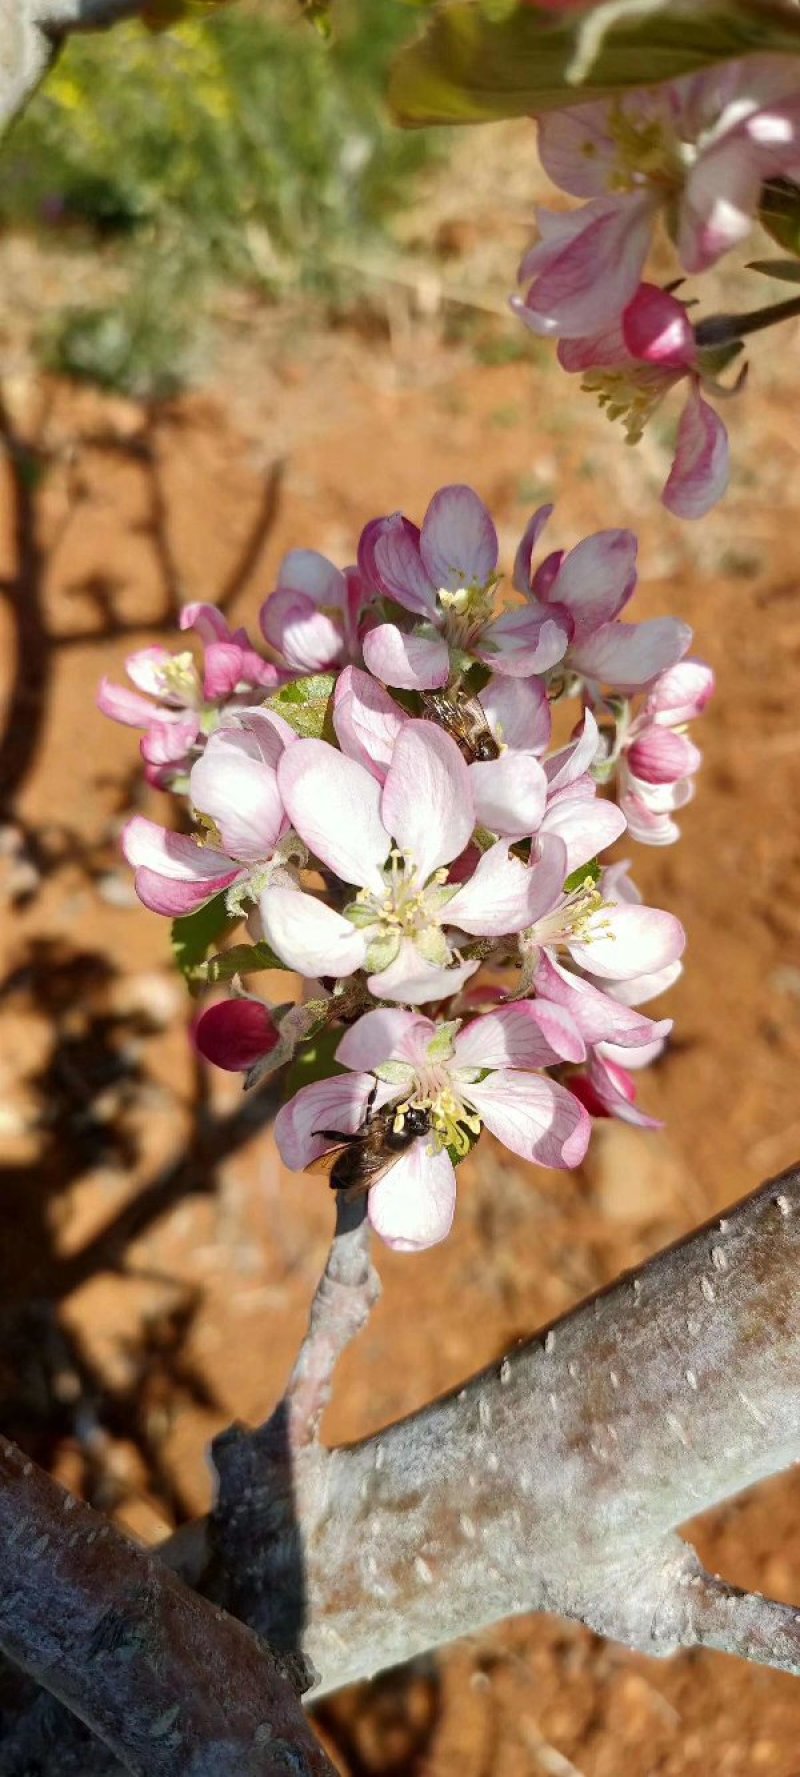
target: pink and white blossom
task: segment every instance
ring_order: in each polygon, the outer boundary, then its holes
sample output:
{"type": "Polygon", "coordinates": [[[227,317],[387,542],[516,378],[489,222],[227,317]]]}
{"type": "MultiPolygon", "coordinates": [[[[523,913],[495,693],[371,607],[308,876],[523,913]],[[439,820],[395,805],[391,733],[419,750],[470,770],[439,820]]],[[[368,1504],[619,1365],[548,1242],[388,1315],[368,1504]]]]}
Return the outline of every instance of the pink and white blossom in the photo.
{"type": "Polygon", "coordinates": [[[636,538],[625,530],[602,531],[582,540],[570,552],[554,551],[533,571],[532,552],[552,509],[544,506],[531,519],[517,553],[513,583],[538,614],[551,610],[567,629],[569,638],[560,663],[560,671],[576,674],[592,685],[608,684],[623,692],[641,689],[684,655],[691,641],[691,629],[679,620],[667,616],[633,624],[620,621],[620,614],[630,600],[636,587],[636,538]]]}
{"type": "Polygon", "coordinates": [[[581,209],[565,214],[537,211],[540,240],[524,259],[519,275],[526,294],[514,305],[528,326],[542,334],[574,339],[606,328],[622,315],[641,281],[656,221],[663,215],[685,273],[703,272],[748,235],[766,179],[795,176],[800,170],[800,95],[796,72],[789,57],[754,55],[655,87],[547,112],[537,120],[540,160],[556,186],[586,201],[581,209]]]}
{"type": "Polygon", "coordinates": [[[704,396],[704,390],[724,399],[736,392],[742,378],[730,389],[724,389],[705,365],[715,355],[699,351],[686,307],[674,294],[643,282],[618,321],[604,332],[562,341],[557,352],[562,368],[581,375],[583,389],[595,395],[611,419],[622,419],[628,443],[637,444],[650,420],[673,388],[684,384],[687,394],[677,428],[672,465],[661,494],[662,503],[677,516],[688,519],[702,517],[726,492],[729,476],[729,450],[725,424],[704,396]]]}
{"type": "Polygon", "coordinates": [[[417,619],[413,630],[394,621],[378,624],[363,636],[363,658],[370,672],[384,684],[410,690],[443,688],[476,658],[498,674],[524,678],[547,671],[561,659],[568,637],[557,612],[514,609],[495,615],[498,551],[497,535],[489,512],[473,489],[459,485],[442,488],[431,501],[420,532],[401,513],[369,524],[362,536],[358,560],[365,578],[385,597],[417,619]]]}
{"type": "Polygon", "coordinates": [[[134,652],[126,658],[126,671],[135,689],[131,690],[103,677],[97,695],[98,708],[115,721],[145,730],[141,744],[148,780],[163,788],[190,768],[192,756],[219,721],[224,707],[252,700],[254,693],[266,693],[280,686],[282,674],[251,647],[244,629],[232,631],[223,613],[212,605],[195,603],[183,608],[179,620],[181,629],[194,629],[204,644],[201,668],[190,650],[177,654],[158,644],[134,652]]]}
{"type": "Polygon", "coordinates": [[[535,893],[531,873],[501,840],[481,855],[471,876],[463,883],[448,881],[448,867],[469,845],[477,819],[469,769],[454,742],[429,721],[410,720],[400,728],[383,784],[363,765],[320,740],[300,741],[285,753],[278,769],[278,786],[289,820],[315,859],[358,892],[343,914],[301,889],[273,888],[261,896],[260,911],[266,937],[286,965],[306,975],[348,975],[367,968],[369,989],[381,998],[417,1004],[456,992],[478,965],[461,959],[457,944],[475,936],[501,936],[524,928],[535,893]]]}
{"type": "Polygon", "coordinates": [[[565,951],[574,963],[597,983],[624,981],[657,972],[674,963],[682,953],[686,938],[679,921],[667,912],[624,899],[611,899],[614,889],[610,872],[602,873],[598,884],[589,876],[577,887],[565,892],[566,848],[562,839],[546,834],[539,842],[539,861],[531,873],[539,898],[531,923],[518,938],[526,982],[533,980],[543,952],[551,957],[565,951]],[[606,875],[610,886],[606,893],[606,875]]]}
{"type": "Polygon", "coordinates": [[[122,836],[123,852],[135,871],[135,887],[141,901],[153,911],[172,917],[187,916],[224,891],[231,897],[231,907],[241,908],[244,900],[254,901],[269,880],[284,880],[289,824],[278,789],[277,766],[281,755],[297,741],[293,730],[275,712],[255,710],[241,713],[235,723],[211,736],[202,757],[192,767],[189,783],[190,801],[207,835],[204,840],[174,833],[139,815],[127,823],[122,836]]]}
{"type": "Polygon", "coordinates": [[[332,669],[360,657],[360,622],[373,594],[356,566],[341,570],[316,550],[294,549],[284,557],[279,571],[277,588],[262,604],[259,619],[264,638],[292,671],[307,675],[332,669]]]}
{"type": "Polygon", "coordinates": [[[642,710],[625,726],[620,742],[617,794],[632,837],[650,845],[674,844],[680,832],[672,816],[690,801],[694,793],[694,778],[703,756],[685,732],[688,720],[701,714],[714,690],[714,676],[710,667],[699,661],[685,659],[660,677],[652,687],[642,710]]]}
{"type": "Polygon", "coordinates": [[[311,1166],[331,1145],[330,1132],[354,1133],[375,1110],[413,1106],[429,1111],[430,1133],[417,1139],[369,1190],[368,1211],[373,1226],[388,1244],[401,1251],[421,1250],[447,1237],[455,1210],[456,1176],[450,1152],[463,1156],[485,1125],[510,1151],[534,1163],[562,1168],[574,1167],[584,1156],[590,1133],[589,1117],[570,1092],[539,1071],[557,1059],[525,1001],[485,1014],[460,1027],[459,1021],[436,1023],[417,1013],[400,1009],[376,1009],[363,1015],[342,1038],[335,1059],[352,1072],[302,1088],[279,1113],[274,1131],[283,1160],[292,1168],[311,1166]]]}

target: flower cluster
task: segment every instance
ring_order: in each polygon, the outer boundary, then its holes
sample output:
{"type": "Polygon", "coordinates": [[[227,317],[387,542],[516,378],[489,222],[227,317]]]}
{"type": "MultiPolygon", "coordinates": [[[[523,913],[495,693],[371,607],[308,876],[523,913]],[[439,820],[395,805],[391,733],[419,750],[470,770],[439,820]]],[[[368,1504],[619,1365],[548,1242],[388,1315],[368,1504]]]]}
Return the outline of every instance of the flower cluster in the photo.
{"type": "Polygon", "coordinates": [[[161,747],[187,797],[194,831],[175,832],[137,815],[122,839],[142,902],[160,914],[190,918],[213,903],[227,929],[244,920],[248,942],[210,959],[206,980],[234,979],[234,997],[203,1012],[196,1031],[202,1053],[253,1081],[290,1060],[316,1063],[278,1115],[275,1136],[288,1166],[312,1169],[334,1156],[333,1183],[367,1191],[369,1219],[391,1246],[418,1250],[446,1236],[454,1213],[457,1165],[486,1127],[517,1156],[549,1167],[574,1167],[586,1151],[592,1114],[650,1122],[636,1104],[633,1072],[659,1053],[671,1025],[638,1009],[677,977],[685,937],[672,914],[644,906],[623,865],[604,856],[627,828],[642,842],[663,846],[678,837],[673,814],[689,799],[700,756],[684,730],[712,694],[711,671],[687,656],[692,632],[671,616],[634,624],[623,618],[636,584],[636,541],[627,530],[607,530],[538,558],[549,507],[534,514],[516,553],[511,604],[499,603],[498,535],[476,492],[456,485],[435,494],[420,530],[401,513],[374,520],[362,532],[357,566],[342,573],[314,551],[292,551],[259,618],[275,660],[266,661],[206,607],[190,607],[183,620],[206,641],[205,666],[152,649],[128,662],[130,675],[160,703],[104,686],[100,704],[112,717],[147,724],[146,759],[161,747]],[[302,1003],[269,1008],[242,986],[242,978],[265,966],[295,971],[307,983],[302,1003]]]}
{"type": "Polygon", "coordinates": [[[800,180],[800,75],[793,56],[753,55],[654,87],[554,110],[538,118],[539,153],[546,172],[560,189],[585,202],[571,212],[537,210],[539,239],[520,265],[521,294],[511,305],[530,330],[558,340],[561,365],[583,375],[583,386],[597,395],[610,417],[625,420],[629,441],[635,442],[653,411],[676,382],[683,382],[688,394],[677,434],[674,463],[661,498],[679,517],[701,517],[725,491],[728,473],[726,428],[703,394],[726,395],[717,378],[741,349],[750,317],[733,318],[721,337],[712,324],[693,326],[688,307],[671,289],[659,291],[645,281],[645,268],[657,222],[664,225],[674,252],[678,277],[702,274],[748,237],[766,191],[800,180]]]}

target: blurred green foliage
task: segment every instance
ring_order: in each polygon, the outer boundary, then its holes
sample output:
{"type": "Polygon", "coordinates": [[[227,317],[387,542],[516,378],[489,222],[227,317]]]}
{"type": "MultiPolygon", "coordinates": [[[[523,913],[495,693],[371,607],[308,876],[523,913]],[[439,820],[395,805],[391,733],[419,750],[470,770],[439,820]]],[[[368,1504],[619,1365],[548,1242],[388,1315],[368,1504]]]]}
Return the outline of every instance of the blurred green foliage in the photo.
{"type": "Polygon", "coordinates": [[[354,283],[346,268],[347,249],[381,233],[392,210],[412,198],[414,176],[435,150],[428,134],[401,132],[389,122],[383,99],[388,61],[413,24],[413,15],[397,0],[336,0],[333,32],[327,42],[292,5],[245,3],[153,33],[134,23],[97,36],[75,36],[0,150],[0,217],[7,226],[33,226],[59,236],[91,237],[125,267],[126,291],[112,306],[82,305],[52,319],[43,346],[52,365],[137,394],[157,394],[174,388],[183,377],[185,351],[214,280],[256,285],[271,295],[299,288],[340,303],[354,283]]]}

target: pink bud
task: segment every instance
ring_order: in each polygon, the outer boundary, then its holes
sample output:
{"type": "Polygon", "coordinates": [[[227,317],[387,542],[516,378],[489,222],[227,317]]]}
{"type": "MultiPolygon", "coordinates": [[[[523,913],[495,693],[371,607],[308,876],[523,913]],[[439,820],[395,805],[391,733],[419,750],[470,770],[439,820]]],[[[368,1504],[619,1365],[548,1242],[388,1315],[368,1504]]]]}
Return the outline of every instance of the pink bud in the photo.
{"type": "Polygon", "coordinates": [[[696,358],[696,344],[686,308],[676,297],[654,285],[642,283],[622,315],[622,332],[626,347],[636,358],[666,369],[687,370],[694,366],[696,358]]]}
{"type": "Polygon", "coordinates": [[[257,1061],[272,1051],[278,1043],[279,1033],[268,1008],[263,1002],[251,999],[233,999],[212,1006],[199,1017],[194,1030],[195,1046],[204,1058],[222,1069],[235,1072],[246,1071],[257,1061]]]}

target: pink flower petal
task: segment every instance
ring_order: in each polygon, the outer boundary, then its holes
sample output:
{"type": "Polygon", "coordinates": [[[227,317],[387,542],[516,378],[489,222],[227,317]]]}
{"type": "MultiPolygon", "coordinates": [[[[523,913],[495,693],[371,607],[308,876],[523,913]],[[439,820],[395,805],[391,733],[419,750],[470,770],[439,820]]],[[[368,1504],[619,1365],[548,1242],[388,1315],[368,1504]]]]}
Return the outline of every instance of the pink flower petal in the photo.
{"type": "Polygon", "coordinates": [[[537,678],[513,678],[494,673],[480,694],[481,705],[490,727],[496,739],[513,750],[529,751],[538,754],[545,752],[550,740],[552,723],[551,710],[544,682],[537,678]]]}
{"type": "Polygon", "coordinates": [[[618,146],[608,126],[610,114],[608,102],[601,100],[544,113],[538,120],[538,151],[543,166],[550,179],[563,190],[577,197],[603,197],[608,192],[618,159],[618,146]]]}
{"type": "Polygon", "coordinates": [[[210,737],[202,757],[193,765],[190,777],[190,799],[196,811],[214,820],[226,853],[244,863],[255,864],[268,860],[287,825],[275,771],[257,759],[250,758],[235,745],[228,742],[225,730],[210,737]]]}
{"type": "Polygon", "coordinates": [[[423,523],[420,540],[420,554],[427,574],[436,589],[456,590],[486,584],[496,569],[499,550],[497,534],[489,512],[475,491],[467,485],[453,485],[440,489],[432,498],[423,523]]]}
{"type": "Polygon", "coordinates": [[[547,786],[547,781],[541,765],[531,754],[508,752],[496,760],[474,763],[469,768],[476,823],[504,837],[519,838],[530,834],[538,828],[544,814],[547,786]]]}
{"type": "Polygon", "coordinates": [[[306,674],[323,671],[342,658],[343,632],[326,612],[319,609],[314,599],[304,592],[288,588],[279,588],[262,605],[259,619],[262,631],[268,644],[277,650],[295,671],[306,674]]]}
{"type": "Polygon", "coordinates": [[[544,237],[524,261],[524,276],[534,278],[523,303],[514,302],[515,311],[532,330],[540,334],[579,337],[597,331],[613,322],[632,299],[638,286],[649,245],[656,201],[649,192],[594,200],[578,212],[567,216],[537,211],[537,220],[544,237]]]}
{"type": "Polygon", "coordinates": [[[401,728],[396,741],[381,800],[381,817],[401,852],[412,860],[420,882],[426,881],[436,869],[458,856],[471,838],[475,822],[469,769],[454,741],[429,721],[410,720],[401,728]]]}
{"type": "Polygon", "coordinates": [[[141,743],[142,756],[149,763],[155,765],[171,764],[184,758],[196,739],[200,728],[200,723],[197,717],[190,713],[185,717],[168,720],[158,719],[151,721],[141,743]]]}
{"type": "Polygon", "coordinates": [[[371,674],[349,665],[339,674],[334,695],[333,725],[342,750],[361,764],[382,784],[385,779],[399,731],[408,719],[407,714],[390,696],[371,674]]]}
{"type": "Polygon", "coordinates": [[[698,356],[694,333],[686,306],[674,294],[648,283],[642,283],[622,316],[622,333],[628,351],[639,360],[669,369],[681,371],[693,368],[698,356]]]}
{"type": "Polygon", "coordinates": [[[685,946],[685,934],[679,920],[664,910],[630,904],[607,904],[587,921],[584,941],[570,943],[569,948],[573,958],[593,976],[611,980],[624,980],[661,970],[679,958],[685,946]]]}
{"type": "Polygon", "coordinates": [[[365,664],[376,679],[402,689],[420,690],[438,688],[446,684],[450,674],[449,650],[444,639],[438,636],[426,637],[402,631],[394,624],[381,624],[366,633],[363,639],[362,648],[365,664]]]}
{"type": "Polygon", "coordinates": [[[636,777],[650,784],[672,784],[681,778],[694,774],[700,766],[702,755],[688,737],[663,726],[651,725],[631,744],[627,754],[629,767],[636,777]]]}
{"type": "Polygon", "coordinates": [[[511,854],[507,842],[498,842],[482,855],[472,876],[457,893],[446,909],[447,924],[474,935],[499,936],[520,931],[533,922],[540,899],[540,885],[534,871],[511,854]]]}
{"type": "MultiPolygon", "coordinates": [[[[680,978],[683,966],[679,959],[661,969],[624,980],[603,980],[602,989],[610,996],[626,1007],[634,1007],[646,1003],[667,991],[680,978]]],[[[621,1039],[617,1036],[614,1041],[619,1044],[621,1039]]],[[[599,982],[594,984],[600,986],[599,982]]]]}
{"type": "Polygon", "coordinates": [[[508,611],[484,629],[475,651],[479,658],[497,674],[526,678],[546,672],[563,658],[568,642],[568,633],[565,623],[557,614],[541,607],[530,607],[508,611]]]}
{"type": "Polygon", "coordinates": [[[370,583],[416,615],[436,619],[438,615],[436,593],[421,559],[419,531],[398,513],[369,525],[359,545],[359,565],[370,583]]]}
{"type": "Polygon", "coordinates": [[[313,854],[346,882],[370,888],[379,895],[383,892],[382,866],[390,851],[391,839],[379,816],[380,789],[374,777],[362,766],[322,740],[305,739],[286,749],[278,765],[278,788],[293,826],[313,854]]]}
{"type": "Polygon", "coordinates": [[[563,967],[547,951],[543,950],[535,978],[538,1005],[543,1006],[552,1003],[568,1012],[587,1043],[610,1041],[621,1048],[665,1037],[672,1027],[672,1020],[652,1021],[563,967]]]}
{"type": "Polygon", "coordinates": [[[255,1062],[271,1052],[279,1042],[279,1031],[266,1004],[257,1000],[247,998],[223,1001],[202,1013],[194,1028],[195,1047],[211,1063],[229,1072],[247,1071],[255,1062]]]}
{"type": "Polygon", "coordinates": [[[374,973],[367,978],[367,987],[376,998],[395,1000],[411,1005],[423,1004],[456,994],[480,966],[477,961],[441,967],[428,961],[416,948],[410,939],[403,939],[395,960],[380,973],[374,973]]]}
{"type": "Polygon", "coordinates": [[[624,812],[613,803],[595,796],[590,801],[565,793],[550,804],[539,829],[540,834],[558,835],[566,846],[568,876],[597,857],[626,831],[626,818],[624,812]]]}
{"type": "Polygon", "coordinates": [[[182,607],[179,618],[180,630],[193,629],[205,643],[229,641],[231,634],[230,627],[224,614],[215,606],[209,603],[193,602],[182,607]]]}
{"type": "Polygon", "coordinates": [[[512,1068],[531,1070],[549,1066],[557,1059],[556,1053],[544,1036],[534,1011],[533,1002],[519,1001],[486,1013],[463,1026],[455,1040],[454,1068],[475,1067],[483,1069],[512,1068]]]}
{"type": "Polygon", "coordinates": [[[243,708],[227,712],[225,719],[225,732],[230,740],[232,733],[239,730],[247,737],[251,737],[254,745],[248,748],[251,757],[259,757],[264,764],[275,769],[287,746],[295,744],[298,739],[296,732],[284,718],[276,712],[266,708],[243,708]]]}
{"type": "Polygon", "coordinates": [[[184,704],[185,698],[167,692],[164,679],[164,670],[173,663],[176,656],[162,645],[154,645],[147,648],[136,651],[126,658],[126,670],[134,685],[141,691],[178,707],[184,704]]]}
{"type": "Polygon", "coordinates": [[[532,555],[537,543],[554,509],[552,504],[546,504],[536,510],[527,524],[516,553],[513,574],[513,586],[526,597],[530,591],[532,555]]]}
{"type": "Polygon", "coordinates": [[[564,1169],[579,1165],[584,1156],[591,1133],[591,1122],[584,1109],[570,1092],[544,1075],[498,1070],[481,1083],[468,1088],[468,1097],[486,1127],[509,1149],[524,1159],[545,1166],[564,1169]]]}
{"type": "Polygon", "coordinates": [[[148,698],[139,693],[115,684],[107,678],[102,677],[96,697],[97,707],[106,715],[112,719],[129,726],[146,729],[158,712],[158,707],[148,698]]]}
{"type": "Polygon", "coordinates": [[[715,680],[712,668],[700,660],[684,659],[661,675],[652,686],[648,695],[646,710],[655,720],[666,725],[678,725],[700,716],[714,692],[715,680]]]}
{"type": "Polygon", "coordinates": [[[320,1131],[338,1132],[344,1137],[360,1129],[368,1113],[369,1100],[375,1084],[372,1074],[348,1072],[323,1079],[302,1087],[278,1113],[275,1122],[275,1138],[283,1163],[295,1172],[310,1166],[335,1144],[329,1134],[323,1135],[320,1131]]]}
{"type": "Polygon", "coordinates": [[[584,712],[583,719],[579,733],[564,747],[544,761],[544,768],[551,794],[573,784],[586,773],[595,760],[599,744],[599,733],[596,720],[591,710],[587,708],[584,712]]]}
{"type": "Polygon", "coordinates": [[[364,1013],[343,1035],[336,1050],[336,1061],[358,1071],[373,1070],[391,1058],[408,1059],[407,1044],[411,1039],[414,1043],[413,1057],[415,1061],[425,1059],[425,1046],[435,1033],[435,1026],[425,1017],[403,1009],[380,1007],[364,1013]]]}
{"type": "Polygon", "coordinates": [[[184,917],[196,911],[239,880],[244,873],[237,869],[216,876],[195,880],[179,880],[172,876],[162,875],[146,867],[141,867],[135,872],[134,885],[138,897],[149,910],[170,918],[184,917]]]}
{"type": "Polygon", "coordinates": [[[704,516],[726,492],[729,478],[729,449],[726,429],[718,414],[702,397],[697,389],[693,389],[688,398],[679,423],[673,465],[661,496],[663,504],[676,516],[686,519],[695,519],[704,516]]]}
{"type": "Polygon", "coordinates": [[[570,648],[571,653],[601,626],[614,618],[629,600],[635,588],[637,543],[634,533],[623,530],[610,530],[593,534],[579,542],[565,557],[556,576],[550,595],[554,601],[567,609],[574,625],[570,648]]]}
{"type": "Polygon", "coordinates": [[[631,694],[649,685],[652,680],[682,657],[691,643],[692,632],[688,625],[670,616],[632,624],[615,621],[605,625],[570,654],[570,663],[587,678],[631,694]]]}
{"type": "Polygon", "coordinates": [[[421,1251],[442,1241],[450,1231],[455,1210],[456,1192],[455,1171],[446,1150],[431,1156],[426,1138],[420,1138],[370,1189],[368,1201],[369,1220],[376,1231],[392,1249],[403,1252],[421,1251]]]}
{"type": "Polygon", "coordinates": [[[348,976],[364,965],[367,947],[367,938],[339,913],[314,897],[301,891],[277,886],[268,887],[260,897],[259,910],[265,937],[285,966],[308,978],[348,976]]]}
{"type": "Polygon", "coordinates": [[[343,572],[320,552],[312,549],[294,549],[285,555],[279,568],[277,585],[279,590],[287,589],[307,595],[315,604],[343,608],[346,595],[346,581],[343,572]]]}
{"type": "Polygon", "coordinates": [[[173,880],[187,882],[214,882],[224,872],[232,873],[233,877],[239,874],[238,862],[217,850],[202,846],[191,837],[174,833],[141,816],[135,816],[124,826],[121,837],[121,846],[127,862],[136,869],[147,868],[173,880]]]}

